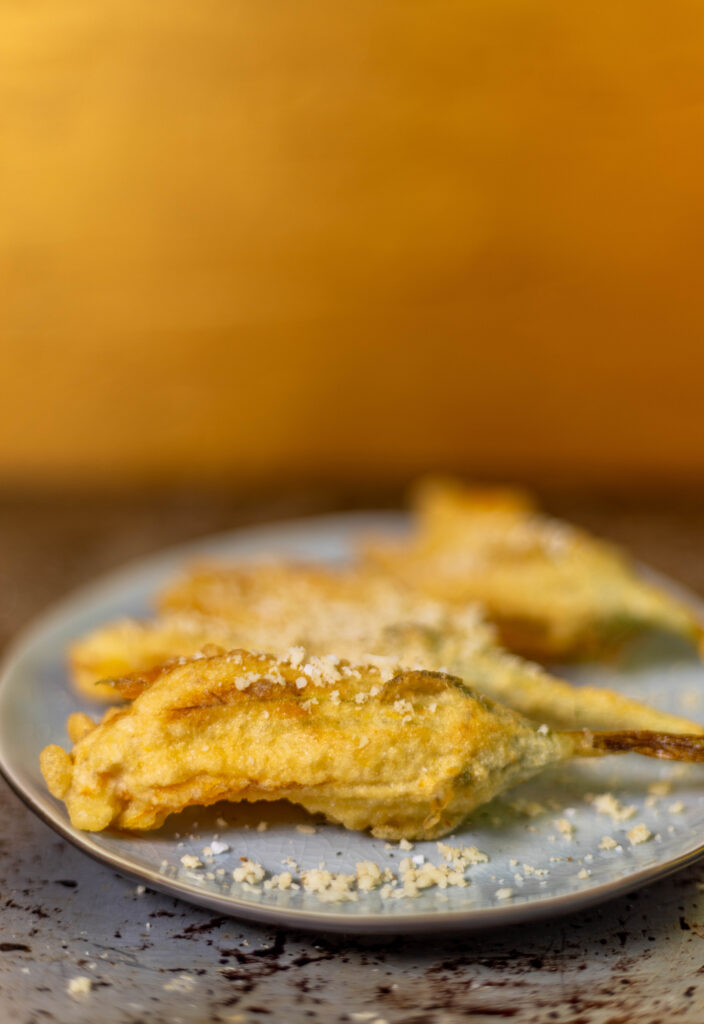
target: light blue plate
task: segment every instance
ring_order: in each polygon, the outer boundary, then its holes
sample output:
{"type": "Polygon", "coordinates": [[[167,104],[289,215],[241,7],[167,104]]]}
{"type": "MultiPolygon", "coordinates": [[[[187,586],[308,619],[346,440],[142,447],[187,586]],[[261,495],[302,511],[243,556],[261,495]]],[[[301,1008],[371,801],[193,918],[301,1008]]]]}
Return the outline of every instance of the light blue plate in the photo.
{"type": "MultiPolygon", "coordinates": [[[[124,569],[66,598],[19,638],[5,662],[0,690],[0,770],[28,805],[62,835],[90,855],[155,888],[228,914],[295,927],[363,933],[420,933],[432,930],[475,930],[562,913],[602,901],[678,869],[704,851],[704,766],[670,765],[630,755],[578,763],[552,771],[489,805],[446,842],[454,846],[476,845],[490,860],[466,869],[467,888],[428,888],[416,898],[383,898],[378,889],[348,902],[327,902],[304,890],[267,891],[233,882],[232,871],[244,856],[263,865],[269,875],[296,868],[306,870],[324,863],[330,871],[354,873],[357,861],[371,860],[397,874],[400,859],[409,856],[444,863],[435,843],[417,843],[411,851],[310,819],[303,812],[286,805],[224,805],[174,816],[160,831],[142,835],[80,832],[71,826],[63,804],[49,796],[38,768],[39,751],[50,742],[69,746],[65,730],[67,714],[79,709],[95,714],[95,706],[75,695],[68,683],[64,652],[70,640],[112,617],[149,615],[151,595],[186,564],[204,555],[233,560],[278,554],[329,561],[344,559],[361,532],[402,529],[407,521],[397,514],[368,514],[334,516],[243,530],[182,546],[124,569]],[[635,810],[631,818],[617,823],[598,811],[587,795],[608,793],[635,810]],[[216,835],[230,847],[196,870],[180,863],[184,854],[199,857],[216,835]],[[626,833],[641,822],[653,835],[647,842],[631,846],[626,833]],[[661,781],[671,784],[670,795],[649,795],[648,786],[661,781]],[[617,849],[601,849],[604,836],[617,841],[617,849]]],[[[590,665],[562,672],[580,682],[609,686],[694,719],[704,718],[704,669],[694,655],[654,637],[630,649],[627,659],[617,666],[590,665]]]]}

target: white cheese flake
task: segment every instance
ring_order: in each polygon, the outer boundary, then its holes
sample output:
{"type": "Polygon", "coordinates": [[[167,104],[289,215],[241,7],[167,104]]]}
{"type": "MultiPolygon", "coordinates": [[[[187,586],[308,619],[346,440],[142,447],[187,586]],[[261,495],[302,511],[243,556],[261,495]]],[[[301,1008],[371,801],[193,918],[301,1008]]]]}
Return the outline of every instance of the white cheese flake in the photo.
{"type": "Polygon", "coordinates": [[[231,848],[228,843],[220,840],[213,840],[210,845],[211,854],[214,856],[217,856],[223,853],[230,851],[231,848]]]}

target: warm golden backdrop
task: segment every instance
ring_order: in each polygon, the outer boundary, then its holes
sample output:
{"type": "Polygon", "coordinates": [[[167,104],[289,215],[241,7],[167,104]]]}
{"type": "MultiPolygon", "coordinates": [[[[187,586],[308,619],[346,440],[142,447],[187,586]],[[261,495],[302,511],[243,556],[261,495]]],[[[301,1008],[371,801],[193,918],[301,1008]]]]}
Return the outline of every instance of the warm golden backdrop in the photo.
{"type": "Polygon", "coordinates": [[[595,4],[512,0],[367,2],[183,0],[41,0],[0,9],[0,325],[4,384],[0,415],[0,470],[5,481],[131,482],[302,474],[402,477],[431,464],[524,478],[555,473],[581,479],[704,478],[704,287],[704,7],[698,2],[595,4]]]}

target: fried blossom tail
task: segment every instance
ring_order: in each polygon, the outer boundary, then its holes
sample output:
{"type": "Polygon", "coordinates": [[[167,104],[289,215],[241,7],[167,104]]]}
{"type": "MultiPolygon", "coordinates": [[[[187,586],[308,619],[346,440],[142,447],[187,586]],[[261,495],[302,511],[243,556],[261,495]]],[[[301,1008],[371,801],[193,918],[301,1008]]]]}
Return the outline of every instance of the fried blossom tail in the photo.
{"type": "Polygon", "coordinates": [[[631,752],[646,756],[660,759],[695,763],[704,761],[704,736],[689,734],[674,734],[645,731],[593,732],[587,730],[569,733],[575,744],[574,752],[576,756],[598,756],[610,754],[631,752]]]}
{"type": "MultiPolygon", "coordinates": [[[[161,663],[148,668],[138,670],[127,675],[102,679],[95,684],[105,689],[111,688],[114,697],[130,701],[134,700],[163,677],[168,675],[174,668],[226,653],[225,649],[218,645],[210,643],[203,646],[201,650],[194,655],[171,658],[161,663]]],[[[240,649],[236,649],[233,653],[247,653],[240,649]]]]}
{"type": "Polygon", "coordinates": [[[131,701],[135,699],[170,671],[174,662],[165,662],[164,664],[143,670],[139,670],[129,675],[113,678],[100,679],[97,683],[105,692],[109,686],[113,692],[115,698],[131,701]]]}

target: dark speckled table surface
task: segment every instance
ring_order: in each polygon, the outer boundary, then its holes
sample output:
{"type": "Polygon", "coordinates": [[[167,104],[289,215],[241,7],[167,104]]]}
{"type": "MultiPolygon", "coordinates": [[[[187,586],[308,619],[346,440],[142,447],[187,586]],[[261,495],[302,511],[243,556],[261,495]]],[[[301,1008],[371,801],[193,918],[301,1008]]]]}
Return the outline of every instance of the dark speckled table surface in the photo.
{"type": "MultiPolygon", "coordinates": [[[[290,932],[224,918],[148,890],[140,893],[134,883],[70,847],[34,816],[0,780],[3,828],[0,840],[0,896],[3,912],[0,940],[0,1019],[15,1022],[104,1022],[108,1024],[224,1022],[367,1022],[371,1024],[453,1024],[460,1021],[553,1021],[565,1024],[704,1022],[704,862],[594,910],[478,936],[350,938],[290,932]],[[70,980],[83,976],[92,980],[88,994],[69,993],[70,980]]],[[[125,561],[192,537],[249,523],[370,504],[356,495],[314,489],[283,497],[185,493],[154,497],[4,496],[0,502],[0,642],[4,643],[36,614],[72,588],[125,561]]],[[[552,495],[550,509],[627,545],[638,557],[704,593],[704,495],[637,497],[566,496],[552,495]]]]}

